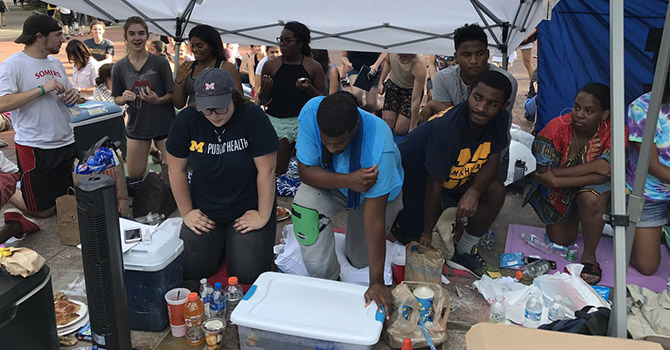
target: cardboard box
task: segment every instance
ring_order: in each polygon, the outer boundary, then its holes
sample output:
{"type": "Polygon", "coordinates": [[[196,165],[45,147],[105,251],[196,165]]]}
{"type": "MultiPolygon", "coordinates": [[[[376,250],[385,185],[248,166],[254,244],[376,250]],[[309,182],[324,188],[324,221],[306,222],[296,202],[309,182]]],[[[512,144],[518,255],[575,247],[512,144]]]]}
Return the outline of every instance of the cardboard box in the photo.
{"type": "Polygon", "coordinates": [[[609,337],[591,336],[525,328],[517,326],[487,323],[480,323],[473,326],[466,334],[467,350],[508,350],[531,349],[545,350],[586,349],[629,350],[662,350],[661,345],[655,343],[609,337]]]}

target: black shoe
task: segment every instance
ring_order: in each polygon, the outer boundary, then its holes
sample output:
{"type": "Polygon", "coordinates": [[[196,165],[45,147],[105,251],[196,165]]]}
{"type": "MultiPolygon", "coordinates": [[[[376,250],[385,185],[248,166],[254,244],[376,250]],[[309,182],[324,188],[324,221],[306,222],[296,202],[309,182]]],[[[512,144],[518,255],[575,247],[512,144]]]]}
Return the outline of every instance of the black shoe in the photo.
{"type": "Polygon", "coordinates": [[[453,256],[451,260],[447,261],[447,265],[454,269],[462,270],[470,272],[473,275],[478,278],[481,278],[483,274],[489,272],[489,267],[487,263],[481,257],[478,252],[478,247],[476,246],[472,248],[472,249],[470,254],[460,254],[456,251],[453,256]]]}

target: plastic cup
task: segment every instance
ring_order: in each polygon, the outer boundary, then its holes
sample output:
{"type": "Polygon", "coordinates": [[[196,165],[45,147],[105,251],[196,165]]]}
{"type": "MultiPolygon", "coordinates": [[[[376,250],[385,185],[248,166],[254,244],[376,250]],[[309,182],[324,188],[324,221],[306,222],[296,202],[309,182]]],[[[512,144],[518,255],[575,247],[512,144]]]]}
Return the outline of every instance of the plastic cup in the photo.
{"type": "Polygon", "coordinates": [[[184,288],[176,288],[169,291],[165,294],[165,299],[167,303],[170,327],[171,327],[171,332],[174,337],[183,337],[186,333],[186,326],[184,316],[184,308],[188,300],[189,289],[184,288]]]}
{"type": "Polygon", "coordinates": [[[393,277],[395,284],[399,284],[404,281],[405,270],[405,266],[403,265],[398,265],[394,263],[392,263],[392,269],[393,277]]]}
{"type": "Polygon", "coordinates": [[[433,300],[434,296],[434,292],[430,288],[425,286],[422,286],[415,289],[413,293],[416,298],[419,302],[419,316],[424,323],[428,322],[432,322],[433,300]]]}
{"type": "Polygon", "coordinates": [[[205,339],[207,346],[207,350],[218,350],[220,349],[224,331],[226,326],[226,321],[220,318],[211,318],[203,323],[202,328],[204,333],[205,339]]]}

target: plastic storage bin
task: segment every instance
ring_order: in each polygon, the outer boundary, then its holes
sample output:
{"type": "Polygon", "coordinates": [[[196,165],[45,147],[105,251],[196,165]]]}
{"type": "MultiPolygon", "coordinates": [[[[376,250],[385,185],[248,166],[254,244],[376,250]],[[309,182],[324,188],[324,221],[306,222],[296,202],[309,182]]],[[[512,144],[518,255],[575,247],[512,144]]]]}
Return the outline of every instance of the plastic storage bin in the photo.
{"type": "Polygon", "coordinates": [[[346,350],[371,349],[379,340],[384,320],[385,314],[379,313],[374,302],[364,309],[364,294],[367,288],[363,286],[315,278],[271,272],[265,272],[258,278],[232,313],[231,320],[238,325],[240,346],[242,350],[260,349],[287,350],[296,350],[333,349],[346,350]]]}
{"type": "Polygon", "coordinates": [[[124,157],[126,156],[126,139],[124,117],[121,107],[112,102],[94,101],[89,101],[79,105],[82,111],[79,116],[71,118],[75,136],[75,144],[77,148],[77,156],[81,159],[86,151],[103,137],[107,135],[112,142],[120,141],[121,145],[120,148],[124,157]]]}
{"type": "Polygon", "coordinates": [[[34,275],[27,278],[9,275],[4,269],[0,270],[0,349],[25,349],[58,350],[59,344],[57,333],[50,269],[46,265],[34,275]]]}
{"type": "Polygon", "coordinates": [[[177,237],[182,223],[182,218],[173,218],[165,221],[154,230],[150,244],[139,243],[123,254],[125,273],[125,283],[128,301],[130,328],[135,330],[156,331],[161,331],[169,326],[165,294],[171,289],[178,287],[182,281],[182,261],[183,241],[177,237]]]}

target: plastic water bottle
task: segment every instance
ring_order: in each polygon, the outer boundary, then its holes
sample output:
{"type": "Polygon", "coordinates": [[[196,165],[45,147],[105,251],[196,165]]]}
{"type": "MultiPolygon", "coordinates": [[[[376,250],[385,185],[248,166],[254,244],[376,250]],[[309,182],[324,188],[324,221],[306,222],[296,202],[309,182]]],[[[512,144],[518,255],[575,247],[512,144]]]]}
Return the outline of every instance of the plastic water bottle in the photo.
{"type": "Polygon", "coordinates": [[[493,246],[495,242],[495,236],[494,232],[490,229],[488,229],[480,239],[479,244],[480,249],[488,251],[492,250],[493,246]]]}
{"type": "Polygon", "coordinates": [[[521,236],[522,240],[527,244],[534,248],[546,253],[550,254],[554,251],[549,244],[547,244],[545,240],[538,237],[532,234],[524,232],[521,236]]]}
{"type": "Polygon", "coordinates": [[[505,323],[506,317],[506,312],[505,307],[503,301],[503,295],[497,295],[493,304],[491,305],[490,310],[489,321],[493,323],[505,323]]]}
{"type": "Polygon", "coordinates": [[[549,320],[553,322],[558,321],[564,319],[564,312],[562,302],[562,297],[557,295],[552,303],[549,308],[548,315],[549,320]]]}
{"type": "Polygon", "coordinates": [[[526,165],[525,161],[521,160],[522,159],[517,159],[515,163],[513,175],[513,182],[511,187],[512,193],[520,195],[524,192],[525,173],[526,165]]]}
{"type": "Polygon", "coordinates": [[[541,259],[543,260],[538,260],[526,265],[523,269],[516,272],[516,277],[520,280],[524,278],[534,278],[544,274],[552,267],[548,261],[541,259]]]}
{"type": "Polygon", "coordinates": [[[214,287],[214,291],[210,297],[209,303],[210,315],[209,317],[218,318],[224,319],[226,310],[226,300],[223,294],[221,282],[216,282],[214,287]]]}
{"type": "Polygon", "coordinates": [[[244,294],[242,288],[238,284],[238,278],[234,276],[230,276],[228,280],[228,285],[225,289],[224,293],[226,301],[226,310],[225,312],[226,320],[232,323],[230,320],[230,316],[242,298],[244,294]]]}
{"type": "Polygon", "coordinates": [[[78,104],[74,103],[70,105],[64,102],[64,103],[73,117],[76,117],[80,115],[82,111],[78,104]]]}
{"type": "Polygon", "coordinates": [[[531,328],[537,328],[540,324],[542,314],[543,310],[543,306],[542,302],[535,292],[531,292],[531,296],[526,303],[525,310],[524,327],[531,328]]]}
{"type": "Polygon", "coordinates": [[[205,314],[206,318],[210,318],[211,317],[210,308],[210,301],[213,290],[212,286],[206,281],[208,280],[204,278],[200,280],[200,297],[204,305],[205,314]]]}

